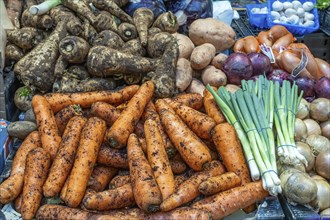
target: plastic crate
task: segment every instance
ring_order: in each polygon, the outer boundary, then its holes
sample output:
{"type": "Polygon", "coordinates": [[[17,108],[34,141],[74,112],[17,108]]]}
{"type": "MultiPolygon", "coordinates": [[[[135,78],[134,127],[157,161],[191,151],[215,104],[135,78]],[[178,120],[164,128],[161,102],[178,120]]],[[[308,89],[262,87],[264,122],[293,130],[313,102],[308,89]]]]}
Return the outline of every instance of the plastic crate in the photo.
{"type": "Polygon", "coordinates": [[[262,8],[266,7],[267,9],[267,4],[248,4],[247,6],[246,4],[247,16],[248,14],[248,19],[250,26],[260,28],[268,28],[267,17],[267,13],[265,14],[261,14],[253,13],[252,10],[254,8],[262,8]]]}
{"type": "MultiPolygon", "coordinates": [[[[312,33],[318,30],[320,25],[319,24],[318,10],[314,7],[311,12],[313,15],[314,13],[314,20],[315,24],[314,27],[306,27],[298,25],[294,25],[282,23],[274,23],[271,18],[272,4],[277,0],[269,0],[268,3],[268,14],[267,18],[268,26],[271,27],[279,24],[284,26],[293,34],[297,36],[303,36],[303,35],[312,33]]],[[[302,3],[309,1],[314,2],[312,3],[316,4],[316,0],[298,0],[302,3]]],[[[287,0],[278,0],[281,2],[285,2],[289,0],[287,0]]]]}
{"type": "Polygon", "coordinates": [[[319,10],[320,29],[322,31],[328,36],[330,36],[330,7],[326,10],[319,10]]]}

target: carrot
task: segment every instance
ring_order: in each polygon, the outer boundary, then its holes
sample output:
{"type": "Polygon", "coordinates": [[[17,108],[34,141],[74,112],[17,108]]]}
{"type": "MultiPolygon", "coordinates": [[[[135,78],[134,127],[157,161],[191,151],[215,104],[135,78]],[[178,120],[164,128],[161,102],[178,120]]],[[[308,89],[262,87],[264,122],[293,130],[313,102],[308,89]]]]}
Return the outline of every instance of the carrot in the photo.
{"type": "Polygon", "coordinates": [[[15,209],[16,212],[21,213],[22,198],[22,193],[17,197],[16,198],[14,201],[14,205],[15,209]]]}
{"type": "Polygon", "coordinates": [[[99,150],[97,158],[97,163],[107,166],[109,166],[117,168],[121,168],[125,169],[128,168],[128,162],[127,153],[126,151],[121,149],[119,150],[110,148],[107,144],[103,142],[99,150]]]}
{"type": "Polygon", "coordinates": [[[211,137],[211,132],[214,127],[216,123],[212,118],[205,114],[188,106],[182,104],[174,101],[170,101],[169,104],[176,112],[192,131],[197,134],[197,136],[203,139],[210,139],[211,137]]]}
{"type": "Polygon", "coordinates": [[[199,186],[199,190],[202,194],[207,196],[215,194],[241,185],[241,180],[239,176],[232,172],[226,172],[226,173],[216,176],[208,178],[207,180],[202,182],[199,186]]]}
{"type": "Polygon", "coordinates": [[[66,204],[70,207],[77,207],[82,200],[87,186],[88,181],[92,173],[97,157],[100,146],[103,140],[106,129],[106,124],[103,120],[96,117],[93,117],[88,119],[82,131],[80,140],[75,159],[72,169],[67,181],[68,181],[66,190],[63,194],[65,195],[64,200],[66,204]]]}
{"type": "Polygon", "coordinates": [[[217,175],[219,175],[225,172],[225,170],[222,164],[218,161],[211,161],[213,162],[209,163],[209,167],[204,171],[199,172],[195,173],[189,178],[181,184],[179,186],[173,194],[171,195],[161,203],[160,207],[161,211],[169,211],[186,203],[192,200],[200,195],[200,192],[198,191],[198,187],[200,183],[204,181],[208,178],[217,175]]]}
{"type": "Polygon", "coordinates": [[[119,175],[115,176],[110,182],[109,187],[111,189],[119,187],[124,185],[130,183],[130,175],[119,175]]]}
{"type": "Polygon", "coordinates": [[[173,173],[176,174],[180,174],[184,172],[185,172],[185,171],[187,168],[187,166],[183,160],[182,161],[176,160],[170,160],[170,165],[173,173]]]}
{"type": "Polygon", "coordinates": [[[194,209],[189,207],[182,207],[173,210],[169,212],[159,212],[151,214],[147,216],[146,217],[147,220],[176,220],[180,219],[185,220],[183,219],[196,220],[210,220],[211,218],[211,214],[203,210],[194,209]]]}
{"type": "Polygon", "coordinates": [[[158,99],[156,102],[156,108],[160,116],[160,118],[167,134],[174,145],[187,165],[196,171],[202,170],[204,164],[206,164],[211,161],[211,156],[207,147],[197,136],[196,134],[192,132],[182,120],[176,115],[171,112],[170,108],[164,100],[158,99]]]}
{"type": "Polygon", "coordinates": [[[70,119],[74,116],[78,115],[82,115],[82,110],[79,105],[69,105],[64,108],[57,113],[56,112],[55,119],[60,135],[62,136],[66,126],[70,119]]]}
{"type": "Polygon", "coordinates": [[[167,156],[162,138],[156,122],[152,119],[147,119],[144,124],[145,136],[147,147],[147,157],[154,174],[157,183],[161,192],[163,200],[165,199],[174,192],[174,177],[169,160],[167,156]]]}
{"type": "Polygon", "coordinates": [[[148,33],[148,28],[150,28],[154,21],[154,16],[153,11],[148,8],[142,8],[144,7],[140,8],[139,8],[134,11],[133,18],[134,25],[135,25],[142,45],[145,46],[147,45],[148,33]]]}
{"type": "Polygon", "coordinates": [[[126,108],[115,122],[107,132],[106,135],[106,139],[109,143],[111,147],[116,148],[120,148],[124,147],[127,143],[128,137],[133,131],[143,112],[146,105],[151,99],[153,95],[154,89],[154,84],[150,81],[146,81],[148,82],[143,83],[135,94],[128,103],[126,108]]]}
{"type": "Polygon", "coordinates": [[[203,97],[198,93],[181,93],[173,97],[173,100],[180,103],[190,107],[197,110],[201,109],[203,105],[203,97]]]}
{"type": "Polygon", "coordinates": [[[254,182],[248,183],[246,185],[233,188],[223,192],[205,198],[191,205],[192,208],[201,209],[210,212],[212,216],[212,219],[221,219],[229,215],[242,208],[244,208],[261,200],[268,196],[268,192],[263,189],[261,181],[254,182]]]}
{"type": "Polygon", "coordinates": [[[41,143],[38,131],[33,131],[27,136],[18,149],[14,157],[12,164],[10,175],[7,179],[0,184],[0,204],[6,204],[14,200],[22,192],[24,179],[24,174],[26,167],[26,160],[28,153],[32,150],[36,148],[41,147],[41,143]]]}
{"type": "MultiPolygon", "coordinates": [[[[224,165],[229,172],[233,172],[241,178],[242,186],[252,181],[251,179],[247,164],[246,165],[244,154],[240,142],[238,138],[234,127],[228,123],[223,123],[217,125],[214,129],[212,138],[217,150],[217,151],[222,159],[224,165]]],[[[246,210],[248,212],[252,210],[252,206],[246,210]]]]}
{"type": "MultiPolygon", "coordinates": [[[[211,93],[206,89],[204,91],[204,97],[203,101],[204,107],[206,114],[210,117],[218,124],[225,122],[226,120],[222,112],[217,104],[214,99],[211,93]]],[[[216,92],[216,88],[214,87],[213,88],[216,92]]]]}
{"type": "Polygon", "coordinates": [[[140,119],[137,123],[134,129],[133,133],[134,133],[139,137],[143,137],[145,136],[144,127],[144,122],[140,119]]]}
{"type": "Polygon", "coordinates": [[[94,167],[92,174],[88,182],[87,187],[97,192],[103,191],[108,185],[110,181],[116,174],[118,170],[116,168],[99,165],[98,165],[94,167]]]}
{"type": "Polygon", "coordinates": [[[90,110],[91,108],[91,114],[95,116],[99,117],[104,120],[107,124],[107,126],[112,126],[112,125],[118,118],[121,112],[121,111],[117,109],[112,105],[105,102],[96,102],[92,104],[90,110]]]}
{"type": "Polygon", "coordinates": [[[133,191],[134,197],[137,204],[141,209],[147,212],[153,212],[157,211],[162,200],[162,196],[158,185],[153,174],[152,169],[147,160],[141,148],[140,143],[136,135],[134,133],[129,136],[127,147],[127,150],[129,163],[129,167],[131,180],[131,184],[133,191]]]}
{"type": "Polygon", "coordinates": [[[110,220],[108,219],[115,220],[121,220],[125,219],[130,220],[138,220],[145,219],[145,214],[141,209],[135,208],[131,208],[127,209],[120,209],[104,212],[106,213],[95,214],[90,217],[89,220],[110,220]]]}
{"type": "Polygon", "coordinates": [[[36,219],[59,220],[63,219],[67,219],[74,220],[74,219],[79,220],[87,220],[92,214],[92,213],[80,209],[70,208],[66,206],[61,205],[49,204],[43,204],[38,210],[36,217],[36,219]]]}
{"type": "Polygon", "coordinates": [[[125,184],[125,185],[118,187],[114,189],[111,189],[100,192],[91,192],[86,193],[84,197],[82,202],[85,207],[90,210],[103,211],[120,208],[127,207],[133,205],[135,202],[131,184],[125,184]]]}
{"type": "Polygon", "coordinates": [[[45,95],[45,97],[51,106],[54,113],[56,113],[65,107],[69,105],[78,104],[83,108],[88,108],[94,103],[99,101],[117,105],[131,99],[131,97],[135,94],[139,87],[138,85],[131,85],[117,91],[111,91],[113,90],[105,91],[86,92],[78,93],[49,93],[45,95]]]}
{"type": "Polygon", "coordinates": [[[41,202],[42,196],[42,187],[47,177],[48,172],[51,162],[50,156],[46,150],[40,147],[32,150],[28,153],[26,161],[26,168],[24,176],[24,183],[22,195],[21,214],[23,219],[32,219],[36,214],[41,202]]]}
{"type": "Polygon", "coordinates": [[[143,120],[145,121],[150,118],[154,120],[156,122],[159,129],[159,131],[163,140],[163,141],[166,151],[168,157],[171,158],[175,155],[176,151],[175,147],[174,146],[170,140],[168,136],[164,130],[163,126],[161,123],[161,121],[158,113],[157,112],[153,102],[151,100],[146,106],[144,112],[142,116],[143,120]]]}
{"type": "Polygon", "coordinates": [[[50,155],[52,160],[54,159],[58,151],[61,140],[61,136],[59,135],[59,131],[56,123],[54,114],[48,102],[43,96],[39,95],[34,95],[32,99],[32,107],[35,114],[36,119],[36,123],[37,123],[41,141],[42,145],[42,146],[50,155]]]}
{"type": "Polygon", "coordinates": [[[81,116],[74,116],[68,123],[63,135],[59,150],[53,162],[48,176],[43,187],[44,196],[49,197],[53,197],[60,192],[70,172],[73,165],[77,147],[78,147],[82,129],[86,123],[87,119],[81,116]]]}

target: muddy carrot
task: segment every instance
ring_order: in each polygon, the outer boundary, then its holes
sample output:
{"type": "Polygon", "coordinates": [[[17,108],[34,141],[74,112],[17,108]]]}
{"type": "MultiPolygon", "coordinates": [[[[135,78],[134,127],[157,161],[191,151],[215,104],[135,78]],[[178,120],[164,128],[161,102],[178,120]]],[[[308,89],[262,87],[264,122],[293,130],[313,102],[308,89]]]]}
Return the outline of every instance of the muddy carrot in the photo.
{"type": "Polygon", "coordinates": [[[173,108],[180,117],[187,125],[193,132],[197,134],[197,136],[203,139],[210,139],[212,130],[215,126],[216,124],[214,120],[206,114],[175,101],[169,101],[169,105],[173,108]]]}
{"type": "Polygon", "coordinates": [[[70,119],[74,116],[78,115],[82,115],[82,110],[79,105],[69,105],[64,108],[57,113],[55,115],[55,119],[60,135],[62,136],[66,126],[70,119]]]}
{"type": "Polygon", "coordinates": [[[180,174],[184,172],[185,172],[186,168],[187,170],[187,165],[183,162],[185,161],[171,160],[170,161],[170,165],[173,173],[176,174],[180,174]]]}
{"type": "Polygon", "coordinates": [[[44,196],[48,197],[52,197],[56,195],[56,194],[60,192],[66,180],[69,175],[74,162],[77,146],[78,148],[81,132],[87,120],[87,119],[81,116],[74,116],[68,123],[63,135],[59,150],[51,166],[49,174],[47,178],[43,187],[44,196]]]}
{"type": "Polygon", "coordinates": [[[134,133],[139,137],[143,137],[145,136],[144,127],[144,121],[143,121],[140,119],[136,125],[133,132],[134,133]]]}
{"type": "Polygon", "coordinates": [[[108,91],[83,92],[79,93],[49,93],[45,95],[45,97],[51,106],[54,113],[56,113],[65,107],[69,105],[78,104],[83,108],[88,108],[94,103],[99,101],[104,102],[111,104],[117,105],[127,101],[131,99],[131,98],[136,92],[140,87],[137,85],[130,85],[132,86],[127,86],[121,90],[115,91],[110,90],[108,91]]]}
{"type": "Polygon", "coordinates": [[[88,182],[87,187],[97,192],[103,191],[108,185],[110,181],[116,174],[118,170],[115,168],[106,166],[98,165],[94,167],[92,174],[88,182]]]}
{"type": "Polygon", "coordinates": [[[92,213],[80,209],[70,208],[66,206],[61,205],[47,204],[43,204],[38,210],[36,217],[36,219],[58,220],[62,219],[79,220],[87,220],[92,214],[92,213]]]}
{"type": "Polygon", "coordinates": [[[122,148],[126,146],[129,135],[133,132],[135,127],[143,113],[144,109],[147,104],[151,99],[153,95],[154,89],[154,84],[150,81],[146,81],[148,82],[143,83],[140,87],[136,93],[127,104],[127,108],[125,109],[107,132],[105,138],[110,143],[110,147],[117,148],[122,148]]]}
{"type": "Polygon", "coordinates": [[[151,101],[150,101],[145,108],[144,112],[142,116],[143,120],[145,121],[150,118],[154,120],[156,122],[162,137],[166,152],[169,158],[172,158],[175,154],[177,152],[174,146],[170,140],[168,136],[164,130],[163,126],[161,123],[159,115],[157,112],[153,102],[151,101]]]}
{"type": "Polygon", "coordinates": [[[103,211],[131,206],[135,203],[134,197],[131,184],[125,184],[125,185],[112,189],[107,190],[100,192],[92,192],[86,193],[86,194],[82,202],[85,207],[90,210],[103,211]]]}
{"type": "Polygon", "coordinates": [[[156,122],[152,119],[147,119],[144,124],[145,136],[147,147],[147,157],[154,174],[157,183],[161,192],[163,200],[165,199],[174,192],[174,177],[169,160],[167,156],[162,138],[156,122]]]}
{"type": "Polygon", "coordinates": [[[107,211],[103,213],[98,214],[94,214],[88,219],[91,220],[110,220],[108,219],[115,220],[121,220],[125,219],[130,220],[140,220],[145,219],[145,214],[141,209],[135,208],[131,208],[127,209],[119,209],[115,210],[107,211]]]}
{"type": "Polygon", "coordinates": [[[106,124],[103,120],[96,117],[93,117],[88,119],[82,131],[80,140],[72,170],[68,178],[68,182],[64,200],[67,205],[74,208],[78,206],[82,200],[87,186],[88,181],[92,173],[97,157],[100,146],[103,140],[106,129],[106,124]]]}
{"type": "Polygon", "coordinates": [[[180,103],[190,107],[197,110],[201,109],[203,106],[203,97],[198,93],[182,93],[173,97],[173,100],[180,103]]]}
{"type": "Polygon", "coordinates": [[[198,188],[199,184],[204,181],[208,178],[217,175],[219,175],[225,172],[225,170],[222,164],[218,161],[213,161],[207,165],[209,165],[209,167],[204,171],[198,172],[194,174],[188,179],[181,184],[179,186],[173,194],[171,195],[161,203],[160,207],[161,211],[169,211],[186,203],[191,201],[195,198],[200,195],[200,191],[199,193],[198,188]]]}
{"type": "MultiPolygon", "coordinates": [[[[211,93],[206,89],[204,91],[204,95],[203,102],[205,111],[208,116],[209,116],[218,124],[225,122],[226,120],[224,116],[219,107],[215,101],[211,93]]],[[[214,87],[213,88],[216,92],[216,88],[214,87]]]]}
{"type": "Polygon", "coordinates": [[[192,132],[182,120],[170,110],[167,110],[170,108],[166,102],[159,98],[156,102],[156,108],[160,116],[161,121],[164,126],[166,132],[174,145],[187,165],[196,171],[201,171],[204,165],[211,161],[211,156],[207,147],[197,136],[196,134],[192,132]]]}
{"type": "Polygon", "coordinates": [[[51,162],[50,156],[46,150],[40,147],[34,149],[29,152],[26,161],[26,168],[24,176],[24,183],[22,195],[21,214],[23,219],[32,219],[36,214],[41,202],[42,196],[42,187],[46,179],[51,162]]]}
{"type": "Polygon", "coordinates": [[[244,208],[261,200],[268,196],[268,192],[263,189],[261,181],[254,182],[248,183],[246,185],[237,187],[231,189],[205,198],[191,205],[192,209],[193,208],[204,210],[210,212],[212,215],[212,219],[221,219],[231,214],[240,209],[244,208]]]}
{"type": "Polygon", "coordinates": [[[112,126],[112,125],[118,118],[121,112],[120,110],[119,110],[114,106],[108,103],[104,102],[96,102],[91,105],[91,114],[93,114],[95,116],[99,117],[104,120],[107,124],[107,126],[112,126]]]}
{"type": "Polygon", "coordinates": [[[16,212],[21,213],[22,198],[22,193],[14,200],[14,204],[15,210],[16,212]]]}
{"type": "Polygon", "coordinates": [[[38,131],[34,131],[29,134],[22,143],[18,149],[14,157],[12,164],[10,176],[4,181],[0,185],[0,204],[6,204],[14,200],[22,192],[24,179],[24,174],[26,167],[26,160],[28,153],[32,150],[36,148],[41,147],[41,143],[38,131]]]}
{"type": "Polygon", "coordinates": [[[154,212],[159,210],[159,206],[162,200],[162,196],[158,185],[153,174],[152,169],[147,160],[141,148],[139,140],[135,134],[131,134],[128,140],[127,149],[132,189],[133,189],[134,197],[138,206],[143,210],[147,212],[154,212]]]}
{"type": "Polygon", "coordinates": [[[209,220],[211,219],[211,215],[209,212],[202,210],[195,209],[188,207],[181,207],[168,212],[159,212],[151,214],[147,216],[146,215],[146,219],[151,220],[176,220],[180,219],[185,220],[183,219],[196,220],[209,220]]]}
{"type": "Polygon", "coordinates": [[[128,175],[118,175],[116,176],[110,181],[109,185],[109,189],[111,189],[119,187],[124,185],[130,183],[130,176],[128,175]]]}
{"type": "Polygon", "coordinates": [[[207,196],[215,194],[241,185],[241,180],[239,176],[232,172],[226,172],[224,174],[208,178],[206,181],[202,182],[199,186],[199,190],[202,194],[207,196]]]}
{"type": "Polygon", "coordinates": [[[50,155],[52,160],[54,159],[57,153],[61,140],[61,136],[60,138],[59,132],[55,119],[54,112],[53,112],[49,103],[45,97],[40,95],[34,95],[32,99],[32,107],[35,115],[38,128],[42,145],[42,146],[50,155]]]}
{"type": "Polygon", "coordinates": [[[102,143],[102,144],[99,150],[97,158],[97,163],[107,166],[109,166],[117,168],[121,168],[125,169],[128,168],[128,161],[127,154],[126,150],[122,149],[113,149],[108,146],[107,145],[106,143],[102,143]]]}

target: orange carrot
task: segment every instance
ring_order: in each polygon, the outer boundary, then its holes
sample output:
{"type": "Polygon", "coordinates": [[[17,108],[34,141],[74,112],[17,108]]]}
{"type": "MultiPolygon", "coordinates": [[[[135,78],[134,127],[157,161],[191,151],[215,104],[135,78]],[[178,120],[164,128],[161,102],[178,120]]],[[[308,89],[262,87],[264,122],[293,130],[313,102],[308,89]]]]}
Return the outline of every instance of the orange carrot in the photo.
{"type": "Polygon", "coordinates": [[[204,210],[210,212],[212,215],[212,219],[221,219],[239,210],[257,202],[263,199],[268,196],[268,192],[263,189],[261,181],[254,182],[248,183],[246,185],[233,188],[223,192],[205,198],[191,205],[192,209],[193,208],[204,210]]]}
{"type": "Polygon", "coordinates": [[[170,160],[170,165],[173,173],[176,174],[180,174],[184,172],[186,172],[184,171],[188,168],[187,167],[184,161],[182,160],[183,161],[175,160],[170,160]]]}
{"type": "Polygon", "coordinates": [[[103,142],[99,150],[97,158],[97,163],[107,166],[109,166],[117,168],[121,168],[125,169],[128,168],[128,163],[127,152],[123,150],[113,149],[108,146],[105,142],[103,142]]]}
{"type": "Polygon", "coordinates": [[[26,161],[26,167],[24,177],[24,184],[22,194],[21,214],[23,219],[32,219],[36,214],[41,202],[42,196],[42,187],[47,176],[51,161],[50,156],[46,150],[40,147],[32,150],[28,153],[26,161]]]}
{"type": "Polygon", "coordinates": [[[171,111],[169,106],[163,99],[158,99],[156,102],[156,108],[160,116],[162,123],[164,126],[165,130],[172,142],[179,152],[184,161],[188,164],[187,165],[196,171],[202,170],[204,164],[206,164],[211,161],[211,156],[207,147],[197,136],[195,133],[193,133],[181,119],[171,111]]]}
{"type": "Polygon", "coordinates": [[[146,215],[146,219],[151,220],[178,220],[182,219],[183,220],[187,219],[192,220],[210,220],[211,218],[211,214],[203,210],[194,209],[189,207],[182,207],[173,210],[169,212],[159,212],[151,214],[147,216],[146,215]]]}
{"type": "Polygon", "coordinates": [[[143,137],[145,136],[144,131],[144,124],[143,120],[140,119],[137,123],[134,129],[133,133],[134,133],[139,137],[143,137]]]}
{"type": "Polygon", "coordinates": [[[85,195],[82,202],[84,206],[85,207],[90,210],[103,211],[120,208],[127,207],[133,205],[135,202],[131,184],[125,184],[125,185],[112,189],[107,190],[100,192],[96,192],[90,191],[87,193],[85,195]]]}
{"type": "Polygon", "coordinates": [[[139,88],[139,85],[131,85],[117,91],[97,91],[93,92],[71,93],[50,93],[45,95],[45,97],[49,103],[54,113],[56,113],[65,107],[69,105],[78,104],[83,108],[88,108],[94,103],[99,101],[108,103],[116,105],[120,104],[131,99],[132,96],[136,93],[139,88]]]}
{"type": "Polygon", "coordinates": [[[97,192],[103,191],[108,185],[110,181],[116,174],[118,170],[116,168],[99,165],[98,165],[94,167],[92,174],[88,182],[87,187],[97,192]]]}
{"type": "Polygon", "coordinates": [[[93,117],[88,119],[82,131],[80,140],[75,159],[72,169],[67,181],[68,181],[66,189],[64,200],[66,204],[70,207],[77,207],[82,200],[86,189],[88,181],[92,173],[97,157],[100,146],[103,140],[106,129],[106,124],[103,120],[96,117],[93,117]]]}
{"type": "Polygon", "coordinates": [[[144,152],[145,156],[147,153],[147,146],[146,139],[143,137],[138,137],[140,144],[141,147],[143,152],[144,152]]]}
{"type": "Polygon", "coordinates": [[[175,101],[190,107],[197,110],[201,109],[203,106],[203,97],[198,93],[182,93],[177,95],[172,99],[175,101]]]}
{"type": "Polygon", "coordinates": [[[191,130],[199,137],[203,139],[210,139],[211,137],[211,132],[214,127],[216,124],[214,120],[212,118],[205,114],[188,106],[179,103],[174,101],[169,101],[169,104],[175,111],[191,130]]]}
{"type": "Polygon", "coordinates": [[[216,176],[211,177],[204,181],[199,185],[199,190],[202,194],[207,196],[215,194],[241,185],[241,180],[239,176],[232,172],[226,172],[226,173],[216,176]]]}
{"type": "Polygon", "coordinates": [[[121,112],[121,111],[117,109],[117,108],[110,104],[105,102],[96,102],[91,105],[91,114],[95,116],[99,117],[102,119],[106,122],[108,126],[112,126],[112,125],[118,118],[121,112]]]}
{"type": "Polygon", "coordinates": [[[62,219],[79,220],[86,220],[91,218],[92,213],[80,209],[70,208],[66,206],[61,205],[49,204],[43,204],[39,209],[36,216],[36,219],[58,220],[62,219]]]}
{"type": "Polygon", "coordinates": [[[91,220],[121,220],[125,219],[130,220],[138,220],[145,219],[145,215],[147,215],[140,209],[136,208],[132,208],[126,209],[128,208],[124,208],[122,209],[118,209],[94,214],[88,219],[91,220]]]}
{"type": "Polygon", "coordinates": [[[176,151],[175,147],[174,146],[170,140],[168,136],[164,130],[163,126],[161,123],[159,115],[157,112],[153,102],[151,101],[150,101],[145,108],[144,112],[142,116],[143,120],[145,121],[150,118],[154,120],[156,122],[162,137],[166,152],[169,158],[171,158],[175,155],[176,151]]]}
{"type": "Polygon", "coordinates": [[[225,170],[222,164],[218,161],[211,161],[213,162],[209,163],[209,167],[204,171],[198,172],[194,174],[188,179],[181,184],[179,186],[176,190],[175,192],[162,202],[160,206],[162,212],[163,211],[169,211],[186,203],[193,200],[195,198],[201,194],[198,190],[199,184],[204,181],[208,178],[217,175],[219,175],[225,172],[225,170]]]}
{"type": "MultiPolygon", "coordinates": [[[[214,119],[217,125],[218,124],[225,122],[226,120],[224,116],[219,107],[215,101],[211,93],[206,89],[204,91],[204,95],[203,102],[205,111],[207,115],[214,119]]],[[[214,87],[213,88],[216,92],[216,88],[214,87]]]]}
{"type": "Polygon", "coordinates": [[[54,114],[51,107],[49,103],[45,97],[40,95],[34,95],[32,99],[32,107],[35,114],[36,119],[36,123],[37,123],[41,141],[42,145],[42,146],[50,155],[52,160],[54,159],[56,155],[60,145],[61,140],[61,136],[59,135],[59,131],[56,123],[54,114]]]}
{"type": "Polygon", "coordinates": [[[79,105],[71,105],[67,106],[61,110],[55,115],[55,119],[60,135],[62,136],[66,126],[70,119],[74,116],[78,115],[82,115],[82,110],[79,105]]]}
{"type": "Polygon", "coordinates": [[[154,177],[152,169],[147,160],[141,148],[140,143],[136,135],[134,133],[129,136],[127,147],[127,150],[129,163],[129,167],[131,180],[131,184],[133,191],[135,200],[138,206],[143,210],[147,212],[153,212],[157,211],[162,200],[161,192],[154,177]]]}
{"type": "Polygon", "coordinates": [[[156,122],[152,119],[147,119],[144,124],[145,136],[147,147],[147,157],[154,174],[157,183],[161,192],[163,200],[165,199],[174,192],[174,177],[169,160],[167,156],[162,138],[156,122]]]}
{"type": "Polygon", "coordinates": [[[117,148],[122,148],[126,146],[129,135],[133,132],[135,127],[141,116],[147,103],[151,100],[154,90],[154,84],[150,81],[146,81],[148,82],[143,83],[140,87],[136,93],[131,99],[127,105],[127,108],[125,109],[107,132],[106,135],[106,140],[110,143],[110,147],[117,148]]]}
{"type": "Polygon", "coordinates": [[[21,213],[22,198],[22,193],[14,200],[14,204],[15,210],[16,212],[21,213]]]}
{"type": "Polygon", "coordinates": [[[78,147],[80,138],[81,132],[87,120],[87,119],[81,116],[74,116],[68,123],[63,135],[62,141],[61,141],[59,150],[53,162],[48,176],[43,187],[44,196],[49,197],[53,197],[60,192],[70,172],[73,165],[77,147],[78,147]]]}
{"type": "Polygon", "coordinates": [[[130,183],[130,176],[128,175],[118,175],[116,176],[110,181],[109,186],[110,189],[116,188],[124,185],[128,183],[130,183]]]}
{"type": "Polygon", "coordinates": [[[22,192],[24,179],[24,174],[26,166],[26,160],[28,153],[32,150],[36,148],[41,147],[41,143],[38,131],[33,131],[27,136],[18,149],[14,157],[12,164],[10,175],[7,179],[0,184],[0,204],[6,204],[14,200],[22,192]]]}

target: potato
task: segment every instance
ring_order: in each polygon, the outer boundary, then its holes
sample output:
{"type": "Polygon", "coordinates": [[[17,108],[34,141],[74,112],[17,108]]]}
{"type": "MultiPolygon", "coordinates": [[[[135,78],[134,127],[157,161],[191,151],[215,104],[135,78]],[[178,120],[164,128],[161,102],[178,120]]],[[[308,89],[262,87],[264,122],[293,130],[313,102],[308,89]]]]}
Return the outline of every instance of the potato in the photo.
{"type": "Polygon", "coordinates": [[[235,37],[236,35],[234,30],[230,26],[223,22],[212,18],[206,18],[204,19],[198,19],[193,22],[189,27],[189,37],[195,45],[200,45],[206,43],[210,43],[214,45],[217,51],[221,52],[230,48],[234,45],[235,41],[235,37]]]}
{"type": "Polygon", "coordinates": [[[192,80],[192,73],[193,71],[191,67],[190,61],[184,58],[179,58],[177,63],[176,70],[176,86],[181,92],[185,90],[188,87],[192,80]]]}
{"type": "Polygon", "coordinates": [[[34,112],[32,108],[30,108],[30,109],[26,111],[24,117],[24,121],[28,121],[36,123],[36,120],[34,112]]]}
{"type": "Polygon", "coordinates": [[[203,95],[205,88],[205,86],[200,80],[193,78],[190,84],[186,90],[187,93],[198,93],[202,95],[200,96],[205,96],[203,95]]]}
{"type": "Polygon", "coordinates": [[[228,84],[224,87],[231,93],[235,93],[238,89],[242,89],[238,86],[233,84],[228,84]]]}
{"type": "Polygon", "coordinates": [[[177,39],[177,42],[179,46],[179,58],[184,58],[189,59],[190,56],[192,52],[195,47],[195,46],[191,40],[190,39],[190,38],[185,35],[178,33],[173,33],[175,34],[171,34],[177,39]]]}
{"type": "Polygon", "coordinates": [[[221,69],[224,63],[228,57],[227,55],[223,53],[220,53],[218,54],[212,59],[211,64],[215,67],[219,69],[221,69]]]}
{"type": "Polygon", "coordinates": [[[36,131],[37,129],[37,124],[29,121],[16,121],[14,122],[13,122],[7,126],[7,131],[10,136],[15,137],[21,140],[24,140],[32,131],[36,131]]]}
{"type": "Polygon", "coordinates": [[[218,69],[212,65],[208,65],[203,71],[201,77],[202,81],[204,84],[205,85],[210,84],[210,85],[215,87],[218,88],[218,87],[226,85],[227,81],[227,76],[219,69],[218,69]]]}
{"type": "Polygon", "coordinates": [[[191,66],[194,69],[199,70],[203,69],[210,64],[215,55],[216,51],[215,47],[211,44],[210,43],[206,43],[199,46],[195,47],[191,54],[190,58],[191,66]]]}

